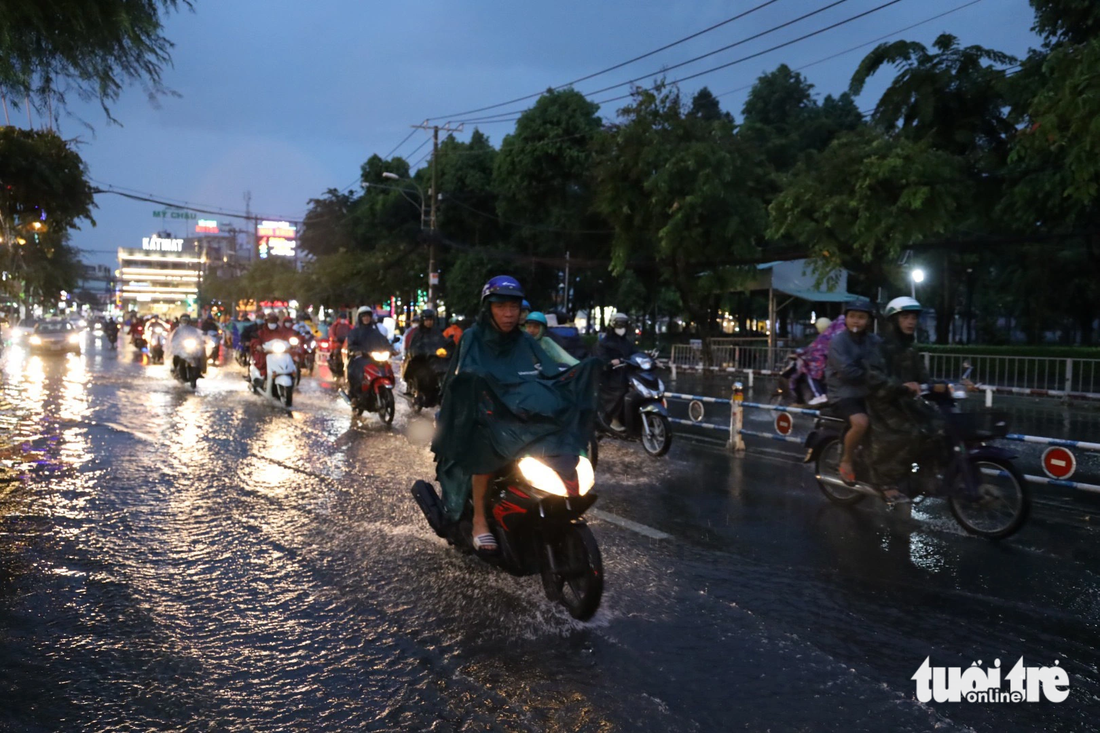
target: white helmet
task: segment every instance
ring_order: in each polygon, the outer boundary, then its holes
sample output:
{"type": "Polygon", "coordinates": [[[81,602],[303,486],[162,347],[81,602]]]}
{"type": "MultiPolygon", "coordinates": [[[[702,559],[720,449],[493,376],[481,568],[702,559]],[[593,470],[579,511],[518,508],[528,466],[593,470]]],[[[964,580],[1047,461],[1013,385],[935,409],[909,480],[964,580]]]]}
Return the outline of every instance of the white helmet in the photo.
{"type": "Polygon", "coordinates": [[[357,310],[356,317],[356,324],[358,324],[360,317],[364,314],[370,314],[373,322],[375,316],[373,308],[370,306],[362,306],[357,310]]]}
{"type": "Polygon", "coordinates": [[[911,297],[903,296],[895,298],[888,303],[884,311],[884,315],[887,319],[902,312],[915,312],[919,314],[923,309],[919,302],[911,297]]]}
{"type": "Polygon", "coordinates": [[[829,318],[823,316],[817,319],[815,323],[815,327],[819,334],[823,333],[828,329],[832,322],[829,318]]]}

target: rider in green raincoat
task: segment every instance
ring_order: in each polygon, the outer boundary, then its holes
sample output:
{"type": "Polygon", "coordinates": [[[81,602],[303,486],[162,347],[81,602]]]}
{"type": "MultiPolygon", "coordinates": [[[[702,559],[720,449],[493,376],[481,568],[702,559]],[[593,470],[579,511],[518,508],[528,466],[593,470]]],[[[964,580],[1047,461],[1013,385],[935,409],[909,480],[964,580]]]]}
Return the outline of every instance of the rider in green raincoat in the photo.
{"type": "Polygon", "coordinates": [[[447,519],[458,521],[472,492],[474,546],[489,553],[498,549],[485,517],[485,499],[492,476],[523,456],[583,455],[594,421],[600,368],[599,360],[589,359],[565,371],[519,326],[520,306],[524,295],[522,287],[512,277],[494,277],[483,287],[481,311],[476,325],[465,332],[445,381],[437,432],[432,445],[447,519]]]}

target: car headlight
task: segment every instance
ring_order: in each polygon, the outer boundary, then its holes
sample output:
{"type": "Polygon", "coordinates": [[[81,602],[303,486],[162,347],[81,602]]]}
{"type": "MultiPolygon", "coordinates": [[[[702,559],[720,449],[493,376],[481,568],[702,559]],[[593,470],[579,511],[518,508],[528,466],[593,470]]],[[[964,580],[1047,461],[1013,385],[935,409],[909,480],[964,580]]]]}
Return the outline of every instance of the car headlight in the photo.
{"type": "Polygon", "coordinates": [[[74,333],[69,336],[68,339],[69,343],[76,344],[80,342],[80,334],[74,333]]]}
{"type": "Polygon", "coordinates": [[[290,345],[295,346],[299,345],[300,341],[297,337],[291,337],[290,340],[290,345]]]}
{"type": "Polygon", "coordinates": [[[523,478],[535,489],[563,497],[568,495],[565,485],[560,476],[554,470],[538,459],[529,456],[524,458],[519,462],[518,467],[523,478]]]}
{"type": "Polygon", "coordinates": [[[193,338],[185,338],[182,343],[184,349],[189,350],[194,350],[198,346],[198,342],[193,338]]]}
{"type": "Polygon", "coordinates": [[[639,380],[635,379],[631,379],[631,382],[636,391],[644,397],[651,399],[657,399],[660,395],[646,386],[639,380]]]}
{"type": "Polygon", "coordinates": [[[388,361],[390,355],[389,352],[383,351],[377,351],[373,352],[369,352],[372,359],[378,362],[383,362],[388,361]]]}
{"type": "Polygon", "coordinates": [[[35,335],[31,335],[28,342],[32,345],[42,345],[42,340],[40,336],[35,335]]]}
{"type": "Polygon", "coordinates": [[[447,356],[447,350],[444,348],[439,348],[435,353],[437,357],[444,358],[447,356]]]}
{"type": "Polygon", "coordinates": [[[281,354],[286,352],[287,346],[285,342],[281,341],[274,341],[271,347],[271,352],[277,354],[281,354]]]}

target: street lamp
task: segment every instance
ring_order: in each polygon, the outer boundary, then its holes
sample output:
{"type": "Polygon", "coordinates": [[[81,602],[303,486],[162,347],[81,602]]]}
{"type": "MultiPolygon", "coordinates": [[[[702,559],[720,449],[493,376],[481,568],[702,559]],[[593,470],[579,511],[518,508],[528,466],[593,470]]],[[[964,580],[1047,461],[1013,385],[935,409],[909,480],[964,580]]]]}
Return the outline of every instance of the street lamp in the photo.
{"type": "Polygon", "coordinates": [[[911,282],[911,294],[914,299],[916,298],[915,292],[916,284],[922,283],[925,278],[925,274],[923,270],[919,268],[915,268],[910,272],[911,282]]]}
{"type": "MultiPolygon", "coordinates": [[[[435,308],[434,287],[433,277],[435,273],[435,267],[434,256],[435,252],[434,239],[435,226],[434,199],[430,224],[430,231],[432,235],[429,240],[428,291],[428,304],[430,308],[435,308]]],[[[382,178],[389,180],[410,182],[416,189],[420,200],[421,228],[424,229],[425,211],[425,198],[423,190],[416,181],[410,178],[404,178],[392,172],[382,172],[382,178]]],[[[401,192],[405,195],[405,189],[397,188],[401,192]]]]}

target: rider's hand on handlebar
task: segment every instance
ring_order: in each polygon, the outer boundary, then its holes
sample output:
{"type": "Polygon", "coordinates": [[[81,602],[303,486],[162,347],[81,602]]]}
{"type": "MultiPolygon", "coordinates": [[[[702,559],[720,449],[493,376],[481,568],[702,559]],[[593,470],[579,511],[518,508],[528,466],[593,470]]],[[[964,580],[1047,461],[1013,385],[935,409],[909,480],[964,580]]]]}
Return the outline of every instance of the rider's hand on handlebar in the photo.
{"type": "Polygon", "coordinates": [[[949,384],[942,383],[938,383],[933,385],[932,391],[939,393],[944,393],[948,391],[949,384]]]}
{"type": "Polygon", "coordinates": [[[922,390],[920,384],[913,382],[907,382],[903,386],[911,391],[915,395],[919,396],[922,390]]]}
{"type": "Polygon", "coordinates": [[[610,362],[612,366],[618,366],[622,363],[620,359],[614,359],[610,362]]]}

